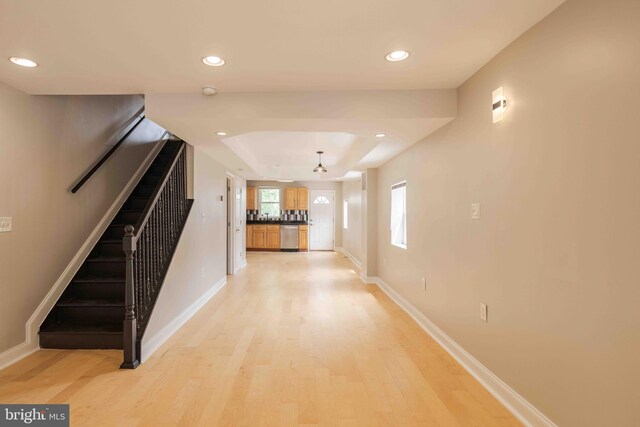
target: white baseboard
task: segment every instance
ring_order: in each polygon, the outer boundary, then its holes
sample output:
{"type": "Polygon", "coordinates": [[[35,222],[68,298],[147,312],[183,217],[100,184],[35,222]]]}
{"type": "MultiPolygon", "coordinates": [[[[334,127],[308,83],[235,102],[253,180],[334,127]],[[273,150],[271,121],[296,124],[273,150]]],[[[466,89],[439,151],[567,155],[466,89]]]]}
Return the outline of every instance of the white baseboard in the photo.
{"type": "Polygon", "coordinates": [[[226,285],[227,281],[226,276],[215,283],[209,291],[208,291],[154,335],[147,340],[143,340],[141,351],[141,362],[145,362],[151,355],[175,333],[192,317],[216,294],[226,285]]]}
{"type": "Polygon", "coordinates": [[[39,349],[38,343],[32,343],[25,341],[1,353],[0,354],[0,370],[1,370],[19,361],[33,353],[39,349]]]}
{"type": "MultiPolygon", "coordinates": [[[[161,149],[164,144],[157,143],[147,156],[136,172],[132,176],[124,188],[70,262],[26,323],[26,341],[0,354],[0,370],[18,361],[39,349],[38,333],[40,326],[68,285],[100,238],[106,230],[121,208],[161,149]]],[[[164,139],[167,134],[165,133],[160,140],[164,139]]]]}
{"type": "Polygon", "coordinates": [[[368,277],[360,276],[364,283],[374,283],[411,317],[417,322],[419,326],[437,342],[459,363],[519,420],[527,426],[533,426],[558,427],[551,420],[482,364],[438,327],[420,311],[390,286],[378,277],[368,277]]]}
{"type": "Polygon", "coordinates": [[[353,263],[355,265],[361,270],[362,269],[362,265],[360,261],[347,250],[343,247],[335,247],[335,251],[339,253],[341,253],[348,257],[353,263]]]}

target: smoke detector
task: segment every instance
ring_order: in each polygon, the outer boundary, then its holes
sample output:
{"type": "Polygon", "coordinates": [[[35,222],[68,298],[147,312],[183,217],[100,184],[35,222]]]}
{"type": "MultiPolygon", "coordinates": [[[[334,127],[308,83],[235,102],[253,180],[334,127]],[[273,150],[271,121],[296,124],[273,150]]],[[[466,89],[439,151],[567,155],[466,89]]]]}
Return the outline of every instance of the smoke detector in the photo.
{"type": "Polygon", "coordinates": [[[206,96],[212,96],[216,94],[217,94],[217,90],[213,87],[204,87],[202,90],[202,94],[206,96]]]}

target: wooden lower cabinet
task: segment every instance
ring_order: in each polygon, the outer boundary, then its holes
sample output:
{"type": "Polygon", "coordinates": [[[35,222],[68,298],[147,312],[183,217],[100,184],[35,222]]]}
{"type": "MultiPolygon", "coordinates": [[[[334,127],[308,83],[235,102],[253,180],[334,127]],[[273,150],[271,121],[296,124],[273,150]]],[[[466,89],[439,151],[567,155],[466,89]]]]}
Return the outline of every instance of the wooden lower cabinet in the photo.
{"type": "Polygon", "coordinates": [[[249,249],[253,248],[253,226],[249,225],[247,225],[246,228],[246,248],[249,249]]]}
{"type": "Polygon", "coordinates": [[[252,225],[253,232],[252,247],[257,249],[260,248],[266,248],[267,240],[267,225],[252,225]]]}
{"type": "Polygon", "coordinates": [[[308,251],[308,225],[300,225],[299,228],[299,251],[308,251]]]}
{"type": "Polygon", "coordinates": [[[266,247],[270,249],[280,249],[280,225],[267,225],[266,235],[266,247]]]}

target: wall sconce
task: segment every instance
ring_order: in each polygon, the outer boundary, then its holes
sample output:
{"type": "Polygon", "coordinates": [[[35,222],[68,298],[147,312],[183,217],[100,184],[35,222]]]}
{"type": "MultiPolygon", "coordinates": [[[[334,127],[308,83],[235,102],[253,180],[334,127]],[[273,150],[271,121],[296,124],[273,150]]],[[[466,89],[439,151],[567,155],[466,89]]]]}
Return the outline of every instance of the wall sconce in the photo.
{"type": "Polygon", "coordinates": [[[492,92],[492,98],[493,120],[493,123],[497,123],[503,119],[506,108],[507,101],[503,93],[503,89],[504,88],[500,87],[492,92]]]}

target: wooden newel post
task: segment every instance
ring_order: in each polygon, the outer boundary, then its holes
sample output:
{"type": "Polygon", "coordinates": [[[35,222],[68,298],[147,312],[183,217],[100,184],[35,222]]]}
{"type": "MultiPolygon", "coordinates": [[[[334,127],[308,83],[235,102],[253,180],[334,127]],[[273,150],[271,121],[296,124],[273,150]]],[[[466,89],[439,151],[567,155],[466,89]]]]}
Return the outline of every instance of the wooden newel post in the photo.
{"type": "Polygon", "coordinates": [[[137,331],[137,325],[135,313],[135,290],[134,267],[134,258],[136,250],[136,242],[134,234],[134,227],[128,224],[125,228],[125,235],[123,239],[123,248],[126,255],[126,277],[125,300],[125,317],[123,327],[123,338],[124,360],[120,367],[122,369],[135,369],[140,365],[139,356],[136,351],[137,331]]]}

